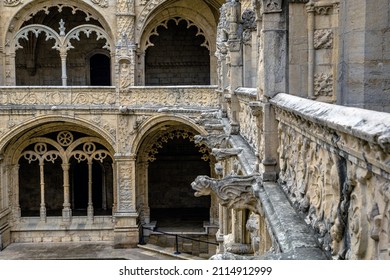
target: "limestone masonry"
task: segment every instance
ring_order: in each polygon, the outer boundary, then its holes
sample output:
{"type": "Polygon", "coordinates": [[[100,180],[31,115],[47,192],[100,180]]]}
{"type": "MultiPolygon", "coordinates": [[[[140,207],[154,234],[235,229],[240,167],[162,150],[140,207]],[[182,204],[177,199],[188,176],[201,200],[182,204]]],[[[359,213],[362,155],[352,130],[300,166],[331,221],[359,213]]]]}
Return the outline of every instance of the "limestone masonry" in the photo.
{"type": "Polygon", "coordinates": [[[116,248],[133,247],[145,242],[163,247],[173,247],[174,239],[162,233],[178,234],[203,241],[179,240],[180,251],[210,259],[390,259],[390,0],[77,0],[0,0],[0,251],[11,243],[30,243],[108,241],[116,248]]]}

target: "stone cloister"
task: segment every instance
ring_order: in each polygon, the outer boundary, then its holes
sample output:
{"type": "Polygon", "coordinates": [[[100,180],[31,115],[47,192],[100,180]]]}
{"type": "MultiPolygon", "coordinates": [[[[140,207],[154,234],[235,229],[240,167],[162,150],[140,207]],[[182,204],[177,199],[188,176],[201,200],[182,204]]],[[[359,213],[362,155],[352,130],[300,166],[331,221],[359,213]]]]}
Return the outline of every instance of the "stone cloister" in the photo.
{"type": "Polygon", "coordinates": [[[0,249],[17,242],[109,242],[116,248],[137,246],[141,238],[161,246],[166,246],[157,230],[183,234],[210,242],[207,246],[184,242],[181,249],[190,253],[214,259],[390,259],[390,167],[389,162],[390,108],[389,87],[390,48],[388,31],[390,26],[390,1],[346,0],[76,0],[0,0],[0,249]]]}

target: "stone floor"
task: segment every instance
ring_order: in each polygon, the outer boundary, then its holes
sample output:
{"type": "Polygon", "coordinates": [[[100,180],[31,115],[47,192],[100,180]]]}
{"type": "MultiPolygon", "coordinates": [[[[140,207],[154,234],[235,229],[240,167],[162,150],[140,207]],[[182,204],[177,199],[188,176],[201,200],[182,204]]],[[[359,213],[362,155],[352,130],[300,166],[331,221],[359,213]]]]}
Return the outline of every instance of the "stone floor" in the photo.
{"type": "Polygon", "coordinates": [[[172,260],[176,259],[175,257],[140,248],[118,249],[114,249],[110,243],[99,242],[99,243],[84,242],[78,243],[14,243],[9,245],[2,251],[0,251],[0,260],[59,260],[63,259],[78,260],[102,260],[107,259],[116,260],[172,260]]]}

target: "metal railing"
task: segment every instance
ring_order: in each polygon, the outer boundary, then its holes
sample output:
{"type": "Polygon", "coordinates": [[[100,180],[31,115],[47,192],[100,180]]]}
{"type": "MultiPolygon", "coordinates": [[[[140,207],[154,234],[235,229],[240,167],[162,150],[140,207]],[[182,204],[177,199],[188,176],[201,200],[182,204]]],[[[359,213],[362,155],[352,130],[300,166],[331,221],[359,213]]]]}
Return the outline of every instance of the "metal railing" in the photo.
{"type": "Polygon", "coordinates": [[[171,236],[175,236],[175,250],[174,254],[177,255],[182,253],[179,250],[179,244],[178,239],[180,238],[198,242],[200,243],[204,243],[218,246],[219,244],[215,242],[206,241],[199,239],[192,238],[173,233],[169,233],[162,231],[154,229],[148,228],[149,227],[144,227],[144,225],[141,225],[141,232],[139,244],[141,245],[145,245],[146,244],[145,240],[144,231],[145,229],[150,231],[152,232],[156,232],[165,235],[171,236]]]}

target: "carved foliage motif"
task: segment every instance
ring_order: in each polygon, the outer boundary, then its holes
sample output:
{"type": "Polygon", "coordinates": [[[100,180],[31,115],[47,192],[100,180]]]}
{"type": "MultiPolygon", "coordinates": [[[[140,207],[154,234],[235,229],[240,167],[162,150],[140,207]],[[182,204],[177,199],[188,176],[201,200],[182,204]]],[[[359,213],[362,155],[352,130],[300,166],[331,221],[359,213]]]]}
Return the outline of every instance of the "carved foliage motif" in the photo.
{"type": "Polygon", "coordinates": [[[103,8],[107,8],[108,6],[108,0],[91,0],[92,3],[96,4],[101,7],[103,8]]]}
{"type": "Polygon", "coordinates": [[[254,11],[250,9],[247,9],[243,12],[242,17],[243,32],[242,37],[244,43],[249,42],[251,38],[251,33],[257,29],[256,19],[256,15],[254,11]]]}
{"type": "Polygon", "coordinates": [[[7,6],[13,7],[23,3],[22,0],[4,0],[4,5],[7,6]]]}
{"type": "Polygon", "coordinates": [[[136,26],[137,33],[140,34],[141,31],[146,21],[152,10],[153,10],[163,2],[166,0],[149,0],[148,2],[144,1],[145,5],[138,18],[138,20],[136,26]]]}
{"type": "MultiPolygon", "coordinates": [[[[248,102],[240,99],[240,103],[241,111],[239,115],[240,131],[241,135],[249,142],[249,144],[257,150],[259,147],[259,142],[262,142],[263,138],[262,133],[262,112],[258,112],[257,116],[253,115],[253,111],[248,102]]],[[[260,149],[262,146],[260,144],[260,149]]]]}
{"type": "Polygon", "coordinates": [[[322,73],[320,74],[315,74],[314,79],[314,95],[317,96],[332,96],[333,94],[333,74],[329,73],[322,73]]]}
{"type": "Polygon", "coordinates": [[[334,131],[301,119],[293,114],[277,110],[279,125],[280,182],[289,199],[297,209],[306,215],[305,221],[313,227],[323,248],[335,258],[348,259],[387,259],[390,241],[388,237],[389,227],[389,203],[388,180],[379,171],[376,175],[362,167],[367,159],[372,159],[376,149],[372,146],[369,150],[360,145],[356,138],[351,135],[336,136],[334,131]],[[366,159],[361,162],[350,154],[357,154],[363,150],[366,151],[366,159]],[[348,147],[346,152],[343,147],[348,147]],[[384,250],[382,255],[380,250],[384,250]]]}
{"type": "Polygon", "coordinates": [[[178,106],[203,107],[218,107],[218,96],[214,89],[202,89],[197,88],[191,89],[192,88],[183,89],[179,88],[175,89],[170,89],[157,88],[148,90],[138,89],[133,89],[121,92],[120,100],[122,105],[147,106],[178,106]]]}
{"type": "Polygon", "coordinates": [[[282,0],[263,0],[263,5],[264,13],[279,12],[283,11],[282,10],[282,0]]]}
{"type": "Polygon", "coordinates": [[[128,211],[133,209],[132,194],[133,189],[132,182],[132,167],[127,164],[123,163],[119,163],[118,165],[119,177],[119,206],[118,210],[121,211],[128,211]]]}
{"type": "Polygon", "coordinates": [[[16,89],[11,91],[6,90],[2,91],[0,89],[0,103],[6,105],[66,105],[70,104],[77,105],[111,105],[115,103],[115,96],[114,92],[98,92],[88,89],[78,91],[74,89],[70,92],[61,90],[45,91],[34,90],[28,91],[20,91],[16,89]]]}
{"type": "Polygon", "coordinates": [[[314,45],[315,49],[329,49],[333,47],[333,31],[330,29],[319,29],[314,31],[314,45]]]}
{"type": "Polygon", "coordinates": [[[204,161],[208,161],[210,152],[208,148],[204,145],[200,143],[194,142],[194,138],[194,133],[185,129],[173,129],[166,131],[159,134],[156,139],[145,151],[147,155],[146,157],[148,161],[152,162],[156,160],[156,155],[160,149],[164,146],[164,144],[175,138],[180,139],[178,138],[187,139],[191,142],[193,142],[199,148],[199,152],[203,154],[202,158],[204,161]]]}

